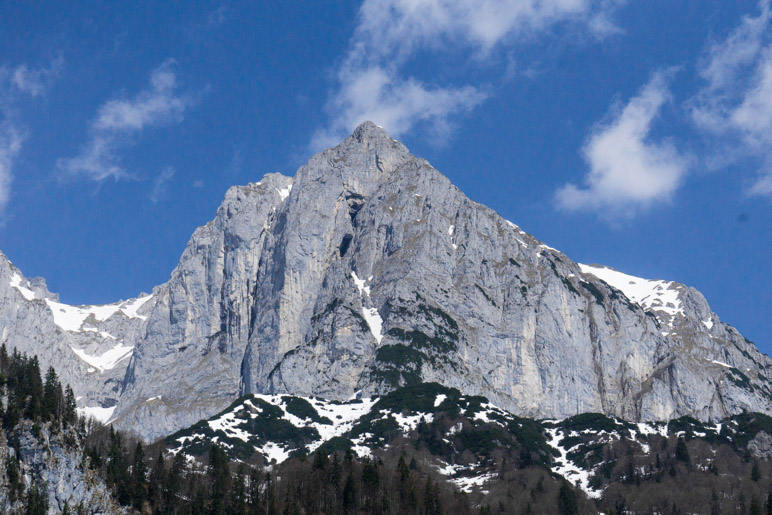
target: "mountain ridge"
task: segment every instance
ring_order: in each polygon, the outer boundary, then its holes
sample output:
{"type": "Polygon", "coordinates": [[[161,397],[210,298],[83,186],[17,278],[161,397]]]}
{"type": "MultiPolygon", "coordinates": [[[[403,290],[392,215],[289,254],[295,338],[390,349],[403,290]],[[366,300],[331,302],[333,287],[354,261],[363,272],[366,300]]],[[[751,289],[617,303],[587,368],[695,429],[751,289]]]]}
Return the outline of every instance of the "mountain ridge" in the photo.
{"type": "Polygon", "coordinates": [[[165,435],[221,410],[242,393],[317,395],[344,400],[358,391],[376,395],[415,381],[437,381],[470,394],[482,395],[518,415],[562,417],[593,410],[631,420],[665,420],[687,414],[703,420],[717,420],[744,410],[770,413],[772,362],[730,326],[723,324],[698,291],[666,280],[657,283],[664,298],[649,303],[600,278],[603,269],[577,264],[484,206],[469,199],[423,159],[417,158],[380,128],[367,121],[339,146],[317,154],[291,178],[271,173],[257,183],[229,188],[214,220],[196,229],[169,280],[155,289],[131,318],[118,307],[109,316],[89,311],[76,332],[52,324],[49,301],[28,298],[12,284],[15,269],[21,276],[17,285],[32,292],[32,285],[10,263],[0,268],[0,317],[4,340],[28,352],[48,346],[66,365],[62,374],[83,398],[80,407],[115,408],[108,414],[118,427],[134,429],[147,439],[165,435]],[[76,352],[119,348],[103,333],[120,338],[120,346],[132,350],[108,370],[93,372],[76,352]]]}

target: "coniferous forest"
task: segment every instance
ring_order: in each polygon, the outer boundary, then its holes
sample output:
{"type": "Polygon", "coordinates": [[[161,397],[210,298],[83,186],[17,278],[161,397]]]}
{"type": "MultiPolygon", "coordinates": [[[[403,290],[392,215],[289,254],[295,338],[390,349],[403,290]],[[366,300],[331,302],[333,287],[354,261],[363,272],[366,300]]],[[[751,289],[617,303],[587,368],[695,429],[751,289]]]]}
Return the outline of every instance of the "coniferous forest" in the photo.
{"type": "MultiPolygon", "coordinates": [[[[770,463],[718,447],[723,464],[702,470],[699,464],[704,456],[717,451],[701,439],[661,438],[652,462],[640,462],[623,442],[605,449],[606,457],[601,476],[593,480],[607,485],[604,496],[597,504],[522,449],[504,445],[483,451],[480,445],[488,433],[479,433],[477,447],[471,442],[467,452],[474,450],[497,472],[484,498],[464,493],[428,465],[442,437],[435,424],[421,423],[414,435],[397,437],[372,457],[358,457],[349,449],[324,446],[312,454],[298,453],[281,464],[268,466],[259,455],[246,460],[233,458],[226,449],[214,442],[198,459],[170,451],[163,440],[145,445],[137,438],[78,415],[73,390],[61,384],[53,367],[42,375],[37,358],[8,352],[5,346],[0,347],[0,380],[3,436],[8,446],[4,469],[5,513],[43,514],[49,510],[48,486],[33,478],[25,482],[20,472],[20,429],[27,426],[40,440],[55,434],[81,455],[79,467],[94,472],[109,488],[111,497],[127,512],[157,514],[254,514],[359,513],[390,514],[597,513],[740,513],[762,515],[772,513],[770,463]]],[[[76,502],[63,506],[62,513],[93,513],[91,506],[76,502]]]]}

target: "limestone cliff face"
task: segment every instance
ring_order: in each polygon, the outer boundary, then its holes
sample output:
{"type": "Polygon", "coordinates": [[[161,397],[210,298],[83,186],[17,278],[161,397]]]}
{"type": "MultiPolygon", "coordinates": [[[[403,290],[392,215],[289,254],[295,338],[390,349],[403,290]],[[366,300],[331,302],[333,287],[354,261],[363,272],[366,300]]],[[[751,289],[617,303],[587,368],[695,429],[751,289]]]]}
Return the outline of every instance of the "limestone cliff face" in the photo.
{"type": "Polygon", "coordinates": [[[0,504],[11,513],[21,513],[24,508],[23,495],[11,500],[8,472],[10,460],[16,465],[21,483],[26,491],[34,484],[39,488],[43,497],[48,500],[48,514],[62,513],[66,505],[72,514],[79,505],[88,513],[99,514],[121,514],[129,512],[117,504],[114,500],[109,489],[97,473],[88,467],[84,458],[84,446],[77,434],[70,429],[52,432],[47,425],[34,427],[31,421],[25,421],[13,430],[13,445],[6,438],[6,431],[0,431],[0,504]]]}
{"type": "MultiPolygon", "coordinates": [[[[127,334],[110,333],[132,348],[131,357],[110,370],[126,371],[120,378],[93,371],[91,381],[68,342],[87,337],[81,328],[46,344],[74,369],[69,374],[81,395],[106,407],[116,400],[115,424],[149,438],[163,435],[223,409],[240,393],[288,393],[346,399],[358,392],[378,394],[405,383],[431,380],[490,398],[496,405],[525,416],[563,418],[580,412],[597,411],[633,420],[662,420],[686,414],[712,421],[744,410],[772,413],[772,361],[711,312],[700,292],[675,283],[634,278],[600,266],[580,265],[535,239],[488,208],[469,200],[440,173],[373,124],[365,123],[340,145],[316,155],[291,178],[271,173],[258,183],[230,189],[214,220],[195,232],[169,282],[156,288],[136,314],[144,318],[120,318],[127,334]]],[[[31,300],[10,284],[10,264],[0,271],[0,318],[5,342],[30,351],[48,340],[36,331],[52,322],[44,288],[31,300]]]]}
{"type": "Polygon", "coordinates": [[[79,397],[79,406],[99,409],[94,414],[109,418],[109,408],[115,406],[121,394],[125,373],[138,338],[144,327],[146,316],[154,302],[154,296],[144,294],[137,298],[102,306],[71,306],[59,302],[58,295],[49,292],[43,278],[28,279],[0,252],[0,342],[29,355],[38,355],[44,373],[48,366],[54,365],[63,384],[71,384],[79,397]]]}

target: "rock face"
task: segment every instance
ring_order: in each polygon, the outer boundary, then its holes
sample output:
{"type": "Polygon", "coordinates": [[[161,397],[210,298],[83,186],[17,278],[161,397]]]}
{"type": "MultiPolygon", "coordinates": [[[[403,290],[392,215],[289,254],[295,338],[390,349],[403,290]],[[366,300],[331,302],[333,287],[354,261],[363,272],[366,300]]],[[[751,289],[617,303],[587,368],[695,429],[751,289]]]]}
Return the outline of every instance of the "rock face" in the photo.
{"type": "Polygon", "coordinates": [[[48,499],[48,513],[61,513],[67,504],[72,514],[80,504],[87,514],[127,513],[113,501],[110,491],[98,475],[84,464],[83,447],[74,431],[52,434],[46,426],[38,427],[36,436],[31,422],[27,421],[18,427],[18,431],[13,438],[17,441],[10,447],[4,431],[0,431],[0,499],[0,505],[15,513],[14,509],[22,509],[21,500],[11,501],[8,497],[10,488],[8,481],[9,460],[14,460],[18,467],[19,477],[26,491],[33,484],[38,486],[44,498],[48,499]]]}
{"type": "Polygon", "coordinates": [[[259,182],[230,189],[214,220],[195,232],[170,280],[127,306],[142,304],[131,318],[120,309],[102,321],[90,315],[76,331],[58,328],[52,318],[52,297],[40,283],[31,283],[3,259],[0,268],[0,322],[6,344],[37,354],[56,353],[69,370],[60,374],[87,400],[108,408],[117,401],[114,424],[148,438],[161,436],[218,412],[241,393],[289,393],[345,400],[359,391],[368,396],[420,381],[435,381],[470,394],[484,395],[498,406],[523,416],[561,418],[592,410],[632,420],[665,420],[683,415],[714,421],[743,411],[772,412],[772,360],[711,312],[700,292],[676,283],[638,279],[603,267],[579,265],[464,195],[426,161],[415,156],[369,121],[336,147],[317,154],[291,178],[272,173],[259,182]],[[117,344],[132,348],[131,357],[104,371],[92,371],[70,347],[87,349],[94,354],[117,344]],[[117,338],[96,341],[102,330],[117,338]]]}
{"type": "Polygon", "coordinates": [[[71,306],[59,302],[58,295],[49,292],[43,278],[28,279],[0,252],[0,342],[29,355],[38,355],[44,373],[48,366],[54,366],[63,384],[70,384],[79,397],[79,405],[92,415],[105,421],[109,418],[121,394],[124,376],[139,335],[144,328],[145,315],[153,304],[153,295],[147,295],[105,306],[71,306]]]}

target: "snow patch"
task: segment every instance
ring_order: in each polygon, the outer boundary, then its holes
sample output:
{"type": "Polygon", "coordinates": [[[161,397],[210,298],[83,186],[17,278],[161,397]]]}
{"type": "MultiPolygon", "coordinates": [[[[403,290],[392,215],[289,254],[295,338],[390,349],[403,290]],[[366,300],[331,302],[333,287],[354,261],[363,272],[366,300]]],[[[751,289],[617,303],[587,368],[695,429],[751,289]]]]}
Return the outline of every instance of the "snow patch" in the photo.
{"type": "Polygon", "coordinates": [[[138,298],[107,305],[97,305],[73,306],[53,301],[50,299],[45,299],[54,319],[54,323],[64,330],[74,332],[81,331],[81,326],[86,319],[93,315],[97,321],[103,321],[111,317],[119,311],[129,318],[135,318],[143,320],[147,318],[137,314],[137,311],[147,302],[152,298],[152,294],[138,298]]]}
{"type": "Polygon", "coordinates": [[[35,296],[34,292],[27,287],[22,285],[22,277],[16,271],[10,280],[10,286],[14,288],[21,293],[22,296],[27,300],[34,300],[35,296]]]}
{"type": "Polygon", "coordinates": [[[438,407],[447,397],[447,395],[443,394],[438,394],[434,402],[434,407],[438,407]]]}
{"type": "Polygon", "coordinates": [[[549,428],[545,430],[549,437],[548,445],[559,451],[560,456],[554,458],[554,465],[551,470],[563,477],[575,486],[580,488],[591,498],[599,499],[603,492],[589,487],[589,472],[578,467],[567,458],[568,450],[561,447],[559,443],[563,438],[559,432],[559,428],[549,428]]]}
{"type": "Polygon", "coordinates": [[[121,344],[98,356],[88,354],[84,351],[71,346],[72,351],[85,362],[92,367],[102,372],[113,369],[119,362],[131,356],[133,352],[133,346],[125,346],[121,344]]]}
{"type": "MultiPolygon", "coordinates": [[[[623,292],[628,299],[645,309],[662,312],[674,317],[678,314],[684,314],[679,296],[679,292],[674,282],[661,280],[648,280],[622,273],[607,267],[578,264],[583,273],[593,275],[615,288],[623,292]]],[[[668,324],[672,327],[672,321],[668,324]]]]}
{"type": "MultiPolygon", "coordinates": [[[[377,309],[373,307],[369,308],[365,307],[363,301],[362,310],[362,315],[371,331],[379,346],[383,337],[382,331],[383,322],[377,309]]],[[[370,288],[364,284],[373,278],[370,276],[366,282],[364,279],[359,279],[356,273],[352,270],[351,276],[360,294],[360,296],[363,295],[369,299],[370,297],[370,288]]]]}
{"type": "Polygon", "coordinates": [[[92,418],[104,424],[108,424],[111,420],[111,418],[117,406],[114,406],[109,408],[97,407],[92,407],[76,408],[76,410],[81,417],[92,418]]]}
{"type": "Polygon", "coordinates": [[[711,330],[713,326],[713,321],[711,317],[710,319],[702,321],[702,322],[709,331],[711,330]]]}
{"type": "Polygon", "coordinates": [[[383,321],[376,308],[368,308],[362,307],[362,314],[378,344],[380,344],[383,337],[382,330],[383,321]]]}
{"type": "Polygon", "coordinates": [[[293,185],[289,184],[286,188],[280,189],[276,188],[276,190],[279,194],[282,202],[288,197],[291,191],[293,185]]]}
{"type": "Polygon", "coordinates": [[[352,270],[351,276],[361,296],[363,293],[369,297],[370,293],[370,288],[364,284],[368,281],[363,279],[359,279],[356,273],[352,270]]]}
{"type": "Polygon", "coordinates": [[[458,486],[460,490],[466,493],[471,493],[475,487],[480,487],[490,480],[496,477],[496,474],[492,473],[486,473],[478,476],[468,477],[463,477],[451,479],[452,482],[458,486]]]}
{"type": "Polygon", "coordinates": [[[433,422],[433,414],[425,414],[419,413],[415,415],[403,415],[399,413],[391,413],[399,425],[403,432],[407,432],[414,431],[422,420],[427,423],[433,422]]]}
{"type": "Polygon", "coordinates": [[[732,368],[732,366],[726,363],[719,361],[715,360],[711,360],[712,363],[715,364],[719,365],[726,368],[732,368]]]}

